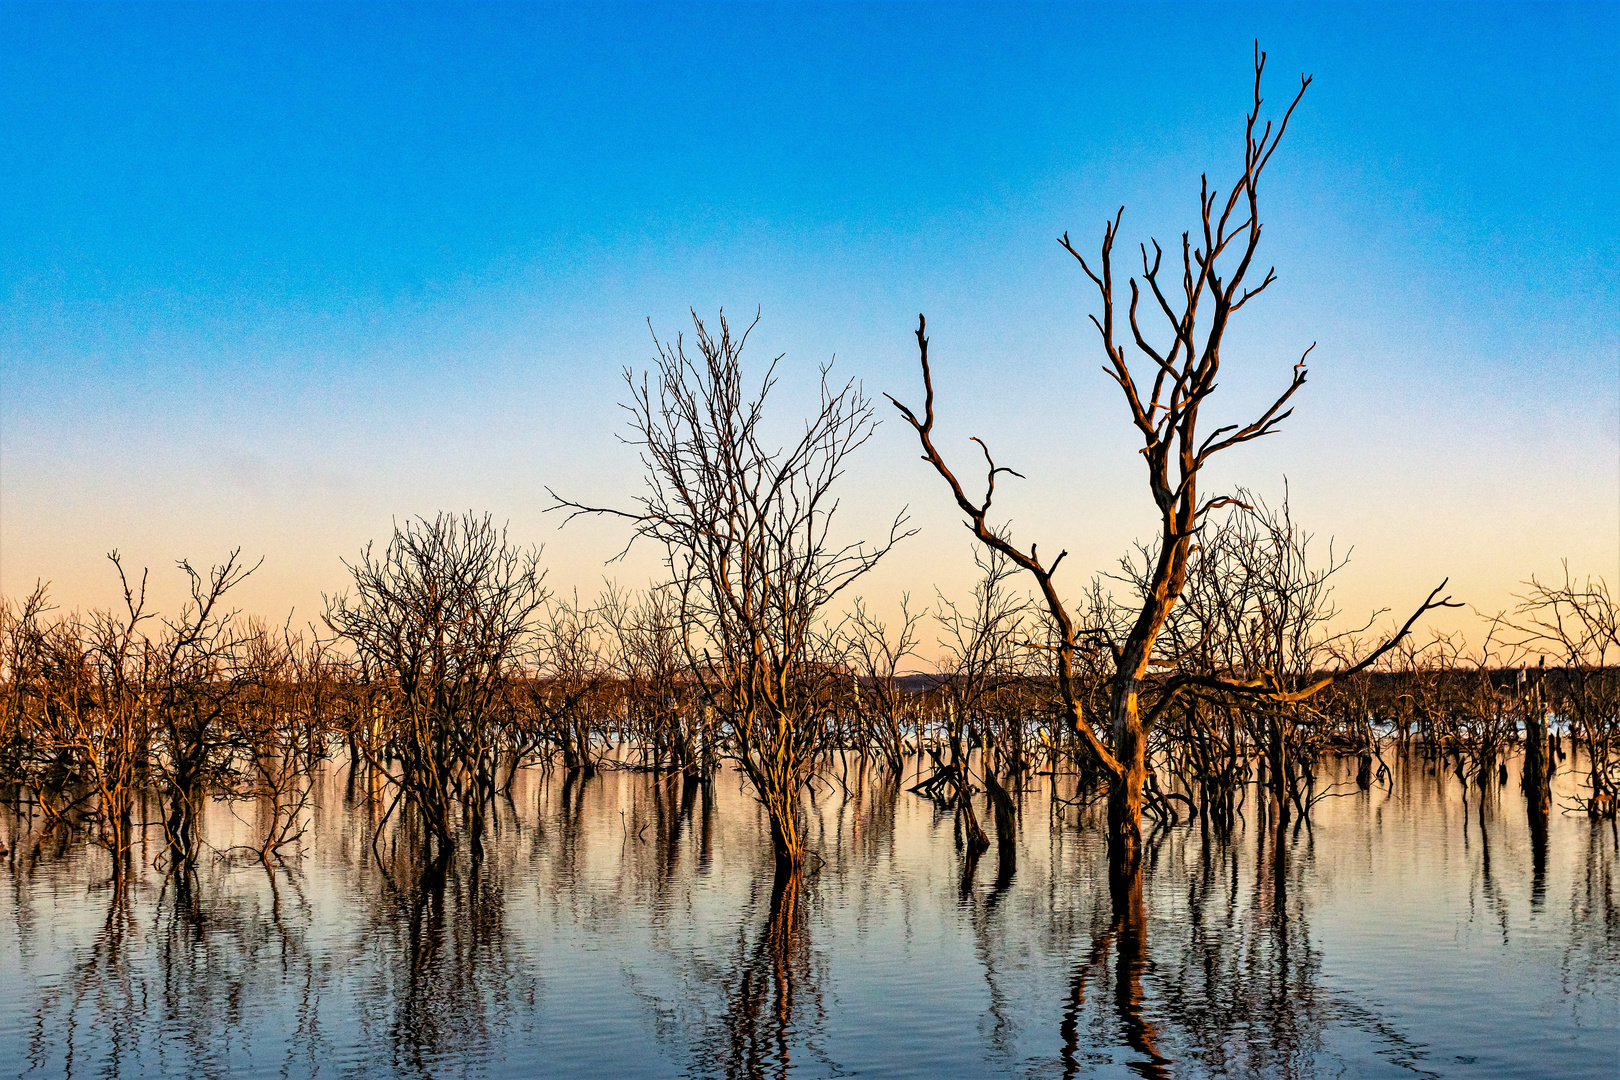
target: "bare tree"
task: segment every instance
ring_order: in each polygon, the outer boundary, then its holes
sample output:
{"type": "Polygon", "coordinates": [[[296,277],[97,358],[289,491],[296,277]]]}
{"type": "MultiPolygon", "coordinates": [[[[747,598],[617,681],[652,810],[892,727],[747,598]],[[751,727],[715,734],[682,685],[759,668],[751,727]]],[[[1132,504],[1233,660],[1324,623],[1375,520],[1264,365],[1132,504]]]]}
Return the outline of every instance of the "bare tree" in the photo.
{"type": "Polygon", "coordinates": [[[611,666],[601,647],[602,612],[581,603],[577,594],[570,600],[556,597],[547,603],[538,622],[536,658],[532,679],[527,682],[528,712],[534,723],[534,743],[552,745],[561,755],[564,768],[590,776],[596,769],[597,718],[592,708],[611,675],[611,666]]]}
{"type": "MultiPolygon", "coordinates": [[[[1561,713],[1570,733],[1587,752],[1589,789],[1586,808],[1592,817],[1614,817],[1620,784],[1620,668],[1613,666],[1620,662],[1620,609],[1603,578],[1576,581],[1565,564],[1563,583],[1545,583],[1532,576],[1514,612],[1519,645],[1553,656],[1561,665],[1552,678],[1539,682],[1540,697],[1561,713]]],[[[1539,789],[1546,780],[1533,778],[1539,789]]]]}
{"type": "MultiPolygon", "coordinates": [[[[1190,230],[1181,237],[1182,273],[1174,284],[1161,282],[1162,250],[1156,241],[1151,254],[1141,246],[1142,278],[1131,277],[1124,323],[1131,344],[1151,379],[1140,383],[1122,339],[1113,270],[1113,251],[1124,209],[1106,227],[1096,268],[1064,236],[1060,241],[1098,290],[1102,313],[1092,317],[1106,356],[1105,370],[1120,388],[1141,441],[1149,488],[1161,522],[1156,557],[1130,631],[1111,650],[1114,664],[1106,742],[1084,717],[1074,685],[1074,658],[1082,636],[1055,586],[1054,575],[1066,552],[1044,563],[1033,544],[1026,551],[989,520],[996,480],[1001,474],[1022,475],[995,463],[984,442],[977,440],[985,458],[986,484],[982,500],[972,500],[933,443],[934,393],[923,318],[916,332],[926,396],[922,417],[897,401],[893,402],[919,435],[924,457],[947,484],[976,537],[1034,576],[1055,627],[1060,692],[1067,720],[1109,780],[1108,841],[1112,868],[1129,876],[1140,863],[1141,817],[1149,735],[1161,712],[1172,703],[1178,690],[1195,684],[1279,701],[1303,699],[1331,684],[1336,675],[1327,675],[1303,687],[1287,688],[1265,674],[1242,681],[1186,673],[1168,681],[1153,711],[1145,712],[1139,697],[1146,677],[1157,664],[1154,647],[1186,584],[1195,540],[1210,510],[1233,503],[1230,497],[1203,497],[1198,488],[1200,473],[1216,454],[1267,435],[1292,413],[1288,403],[1306,380],[1306,348],[1281,394],[1254,419],[1206,430],[1199,425],[1219,377],[1224,339],[1233,317],[1276,279],[1269,269],[1255,282],[1261,227],[1259,195],[1261,177],[1311,79],[1302,75],[1300,88],[1279,120],[1261,122],[1261,79],[1266,55],[1255,48],[1252,107],[1245,120],[1243,168],[1224,198],[1201,177],[1197,241],[1190,230]],[[1154,344],[1141,316],[1143,287],[1168,328],[1168,344],[1154,344]]],[[[1368,665],[1408,632],[1420,614],[1440,604],[1438,587],[1401,630],[1360,663],[1368,665]]]]}
{"type": "Polygon", "coordinates": [[[706,719],[684,656],[678,598],[667,588],[648,589],[634,604],[626,593],[612,588],[605,593],[602,604],[606,620],[615,632],[619,678],[623,688],[626,724],[638,735],[653,769],[671,768],[682,772],[686,791],[709,777],[716,763],[713,726],[706,719]]]}
{"type": "Polygon", "coordinates": [[[911,612],[909,595],[902,598],[897,629],[893,631],[858,598],[844,632],[844,649],[847,660],[854,668],[854,706],[862,726],[863,746],[876,743],[894,779],[899,780],[904,774],[907,745],[904,727],[908,702],[902,682],[901,664],[909,657],[915,656],[918,643],[918,626],[927,611],[911,612]]]}
{"type": "Polygon", "coordinates": [[[308,827],[307,813],[314,796],[312,770],[341,714],[339,684],[349,673],[343,660],[336,656],[332,640],[292,631],[289,624],[276,631],[255,618],[249,620],[240,664],[252,675],[247,685],[237,687],[232,727],[235,737],[236,770],[247,776],[233,785],[235,795],[253,800],[258,810],[257,845],[244,845],[268,870],[286,848],[298,845],[308,827]]]}
{"type": "MultiPolygon", "coordinates": [[[[1378,611],[1359,627],[1330,630],[1341,614],[1332,599],[1332,578],[1348,563],[1349,554],[1337,555],[1331,538],[1320,562],[1310,536],[1294,521],[1287,496],[1275,508],[1253,493],[1239,488],[1237,498],[1215,527],[1206,527],[1197,548],[1182,601],[1167,624],[1157,653],[1175,658],[1174,668],[1239,682],[1258,680],[1287,694],[1313,684],[1324,667],[1356,668],[1366,651],[1350,644],[1386,612],[1378,611]],[[1179,639],[1174,649],[1163,648],[1163,639],[1179,639]]],[[[1235,705],[1250,729],[1249,738],[1262,752],[1261,760],[1279,822],[1287,822],[1291,809],[1307,816],[1315,798],[1315,767],[1322,747],[1323,725],[1314,705],[1301,698],[1274,700],[1269,695],[1239,695],[1235,705]]],[[[1231,693],[1197,686],[1181,704],[1191,710],[1201,704],[1214,712],[1226,712],[1231,693]]],[[[1204,736],[1189,725],[1179,732],[1184,742],[1195,742],[1204,736]]]]}
{"type": "Polygon", "coordinates": [[[497,758],[510,678],[531,647],[536,613],[547,597],[537,549],[514,547],[488,516],[440,514],[430,521],[424,517],[397,527],[385,552],[375,557],[369,545],[351,569],[357,595],[327,599],[326,623],[392,684],[383,717],[388,725],[385,747],[399,760],[400,773],[388,773],[380,760],[371,763],[391,779],[438,846],[436,861],[441,867],[455,848],[455,810],[464,811],[475,861],[482,856],[484,822],[496,789],[497,758]]]}
{"type": "Polygon", "coordinates": [[[128,881],[130,856],[136,837],[133,807],[148,741],[147,660],[142,625],[155,616],[146,609],[144,575],[138,589],[131,589],[115,552],[110,556],[124,585],[125,610],[51,620],[45,586],[38,587],[20,606],[6,605],[4,622],[9,708],[15,727],[14,774],[32,793],[49,829],[88,828],[95,842],[111,855],[111,883],[120,897],[128,881]]]}
{"type": "Polygon", "coordinates": [[[236,697],[256,678],[252,665],[245,663],[250,634],[237,624],[237,611],[224,608],[225,595],[259,567],[240,564],[238,549],[204,575],[183,559],[177,564],[189,581],[190,598],[176,618],[163,620],[164,634],[149,646],[149,689],[154,713],[151,733],[155,752],[147,760],[169,807],[165,827],[177,868],[189,873],[199,854],[201,809],[210,788],[229,787],[236,697]]]}
{"type": "Polygon", "coordinates": [[[236,551],[205,576],[180,560],[191,587],[190,600],[154,640],[145,627],[158,616],[146,607],[146,574],[132,586],[116,550],[109,555],[123,588],[123,611],[93,611],[88,619],[43,620],[48,609],[42,587],[5,620],[14,714],[24,745],[20,772],[52,826],[92,825],[94,838],[112,854],[114,887],[123,888],[137,827],[132,815],[138,783],[151,782],[166,803],[165,828],[174,865],[182,871],[182,887],[197,855],[199,806],[211,787],[227,789],[234,746],[234,710],[248,671],[242,661],[246,637],[222,602],[226,593],[255,569],[239,564],[236,551]]]}
{"type": "Polygon", "coordinates": [[[994,548],[974,551],[981,578],[976,582],[971,607],[964,607],[940,594],[937,619],[941,654],[939,692],[945,703],[945,737],[950,759],[937,763],[934,775],[912,789],[946,801],[954,806],[969,848],[976,853],[989,845],[972,805],[973,781],[970,758],[975,745],[982,748],[979,774],[993,798],[998,820],[998,838],[1005,844],[1012,839],[1010,804],[996,776],[991,731],[995,701],[1027,675],[1019,660],[1020,642],[1028,636],[1025,620],[1029,601],[1012,590],[1011,580],[1017,569],[994,548]]]}
{"type": "Polygon", "coordinates": [[[870,402],[853,381],[835,387],[821,371],[820,406],[793,442],[775,447],[765,427],[765,403],[775,383],[776,358],[756,393],[745,390],[741,354],[754,325],[735,338],[722,314],[716,337],[693,312],[695,356],[686,354],[681,336],[671,345],[658,340],[656,385],[626,369],[633,444],[640,447],[648,487],[632,512],[592,507],[555,497],[557,510],[625,517],[634,523],[634,536],[662,545],[679,607],[682,647],[706,702],[729,736],[730,747],[768,812],[778,872],[797,873],[805,851],[797,802],[825,739],[822,721],[834,667],[823,613],[831,599],[872,568],[903,534],[904,514],[897,516],[881,546],[836,543],[831,530],[838,504],[832,492],[849,458],[869,437],[875,424],[870,402]]]}

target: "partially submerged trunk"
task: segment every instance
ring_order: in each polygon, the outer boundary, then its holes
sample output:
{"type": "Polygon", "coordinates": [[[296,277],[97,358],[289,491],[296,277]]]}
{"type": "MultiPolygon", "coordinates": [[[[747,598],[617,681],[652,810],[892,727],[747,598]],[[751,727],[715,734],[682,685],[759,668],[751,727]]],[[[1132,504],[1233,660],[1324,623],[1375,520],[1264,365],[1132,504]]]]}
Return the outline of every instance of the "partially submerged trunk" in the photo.
{"type": "Polygon", "coordinates": [[[1017,857],[1017,837],[1016,808],[1009,793],[999,780],[993,760],[987,753],[984,773],[994,815],[998,855],[996,880],[992,892],[992,903],[1009,888],[1016,873],[1017,857]]]}
{"type": "Polygon", "coordinates": [[[968,848],[976,854],[989,848],[989,840],[980,823],[972,803],[972,786],[968,764],[968,752],[964,752],[960,733],[953,733],[951,740],[952,760],[951,764],[956,790],[956,809],[963,826],[968,848]]]}
{"type": "Polygon", "coordinates": [[[1016,850],[1016,809],[1008,792],[998,779],[994,765],[987,755],[983,772],[992,807],[997,837],[997,846],[1004,859],[1010,851],[1016,850]]]}
{"type": "Polygon", "coordinates": [[[1267,720],[1269,771],[1271,786],[1271,804],[1275,813],[1276,823],[1279,828],[1287,824],[1290,816],[1290,764],[1287,752],[1286,737],[1282,718],[1272,714],[1267,720]]]}
{"type": "Polygon", "coordinates": [[[1143,792],[1146,776],[1146,734],[1142,726],[1136,689],[1133,681],[1116,692],[1113,708],[1114,755],[1123,769],[1122,774],[1110,776],[1107,821],[1107,841],[1111,875],[1132,875],[1140,865],[1143,792]]]}
{"type": "Polygon", "coordinates": [[[796,880],[802,872],[805,852],[798,815],[793,808],[777,808],[768,800],[766,805],[769,818],[777,878],[779,882],[788,879],[796,880]]]}
{"type": "Polygon", "coordinates": [[[1521,786],[1526,799],[1528,815],[1533,829],[1538,825],[1544,830],[1550,813],[1550,762],[1551,756],[1546,713],[1543,708],[1532,706],[1525,713],[1525,744],[1521,786]]]}

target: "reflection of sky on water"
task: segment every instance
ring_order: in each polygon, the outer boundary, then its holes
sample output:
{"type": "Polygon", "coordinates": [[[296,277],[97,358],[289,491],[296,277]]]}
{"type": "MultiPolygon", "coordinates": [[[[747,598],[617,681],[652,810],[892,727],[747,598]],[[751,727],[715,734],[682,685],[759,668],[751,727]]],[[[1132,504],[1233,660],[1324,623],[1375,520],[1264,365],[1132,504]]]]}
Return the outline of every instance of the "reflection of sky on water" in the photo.
{"type": "MultiPolygon", "coordinates": [[[[374,809],[346,792],[341,772],[326,776],[307,857],[272,880],[258,864],[205,866],[195,910],[148,868],[121,912],[93,885],[104,857],[47,843],[35,859],[10,820],[3,883],[11,907],[0,941],[0,1070],[6,1075],[226,1076],[1111,1075],[1179,1075],[1339,1076],[1604,1076],[1620,1036],[1620,922],[1615,901],[1616,838],[1612,825],[1555,817],[1541,899],[1533,897],[1531,844],[1514,783],[1482,812],[1413,769],[1385,791],[1322,802],[1312,829],[1287,829],[1279,849],[1254,820],[1225,847],[1183,827],[1149,851],[1140,954],[1111,916],[1100,834],[1061,827],[1043,789],[1026,793],[1016,870],[987,851],[965,893],[950,819],[921,798],[867,781],[819,786],[812,813],[815,860],[796,912],[775,901],[762,820],[732,774],[718,781],[711,800],[671,779],[615,771],[572,785],[560,774],[524,773],[502,813],[491,860],[474,878],[464,856],[441,891],[418,887],[407,835],[386,829],[373,858],[374,809]]],[[[251,830],[252,804],[215,807],[209,837],[221,847],[251,830]]]]}

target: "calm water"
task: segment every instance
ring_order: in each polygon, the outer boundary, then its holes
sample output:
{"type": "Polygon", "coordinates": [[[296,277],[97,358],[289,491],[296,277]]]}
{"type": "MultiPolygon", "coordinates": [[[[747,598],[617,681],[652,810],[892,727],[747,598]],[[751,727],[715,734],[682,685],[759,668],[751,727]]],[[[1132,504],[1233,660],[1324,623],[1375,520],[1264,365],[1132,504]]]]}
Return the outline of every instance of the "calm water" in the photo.
{"type": "MultiPolygon", "coordinates": [[[[679,781],[613,770],[581,784],[533,770],[519,777],[486,866],[473,879],[464,854],[441,889],[422,889],[391,833],[371,852],[375,808],[347,791],[343,769],[324,776],[304,857],[271,876],[259,864],[212,860],[191,899],[147,868],[122,909],[112,907],[100,853],[19,843],[18,822],[3,822],[5,914],[0,927],[0,1076],[949,1076],[1620,1077],[1620,843],[1612,824],[1556,815],[1539,872],[1514,782],[1481,807],[1418,766],[1399,772],[1393,788],[1325,800],[1310,827],[1271,838],[1250,809],[1247,830],[1220,844],[1185,826],[1153,838],[1144,874],[1144,921],[1122,931],[1112,919],[1100,836],[1041,787],[1025,793],[1014,866],[990,850],[966,878],[951,819],[917,796],[858,779],[820,785],[810,811],[817,852],[796,911],[774,906],[765,822],[733,773],[684,799],[679,781]]],[[[213,807],[208,837],[219,848],[250,837],[253,803],[213,807]]]]}

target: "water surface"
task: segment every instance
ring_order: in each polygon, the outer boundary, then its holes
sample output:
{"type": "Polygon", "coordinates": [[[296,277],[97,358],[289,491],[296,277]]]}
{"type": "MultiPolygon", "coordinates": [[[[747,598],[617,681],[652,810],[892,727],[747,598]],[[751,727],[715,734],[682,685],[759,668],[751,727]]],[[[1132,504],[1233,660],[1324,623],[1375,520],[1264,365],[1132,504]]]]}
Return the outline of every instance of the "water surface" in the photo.
{"type": "MultiPolygon", "coordinates": [[[[414,1077],[913,1076],[1616,1077],[1620,1058],[1620,844],[1613,823],[1557,814],[1538,856],[1514,782],[1481,801],[1415,760],[1387,787],[1323,800],[1310,823],[1275,830],[1250,796],[1240,831],[1224,840],[1186,826],[1157,833],[1147,845],[1139,922],[1123,926],[1112,914],[1102,839],[1085,809],[1056,801],[1044,776],[1023,793],[1016,846],[971,862],[957,843],[951,814],[860,769],[818,784],[807,807],[815,856],[796,906],[775,899],[766,822],[734,772],[705,789],[684,788],[679,778],[609,770],[585,781],[535,769],[520,774],[498,818],[490,856],[475,873],[463,852],[439,887],[421,885],[411,836],[389,826],[372,849],[380,807],[336,765],[323,771],[303,855],[272,872],[226,849],[254,835],[254,803],[212,806],[206,835],[217,850],[189,890],[148,863],[121,905],[105,885],[106,855],[57,839],[36,847],[24,820],[6,818],[0,958],[0,1077],[414,1077]]],[[[1566,770],[1554,796],[1574,791],[1566,770]]]]}

